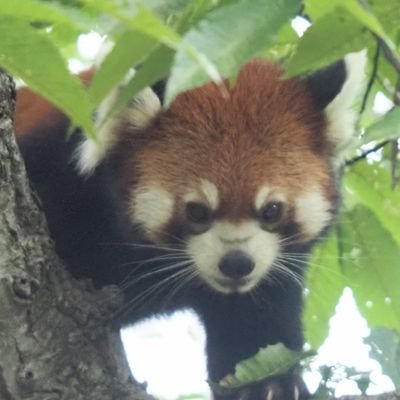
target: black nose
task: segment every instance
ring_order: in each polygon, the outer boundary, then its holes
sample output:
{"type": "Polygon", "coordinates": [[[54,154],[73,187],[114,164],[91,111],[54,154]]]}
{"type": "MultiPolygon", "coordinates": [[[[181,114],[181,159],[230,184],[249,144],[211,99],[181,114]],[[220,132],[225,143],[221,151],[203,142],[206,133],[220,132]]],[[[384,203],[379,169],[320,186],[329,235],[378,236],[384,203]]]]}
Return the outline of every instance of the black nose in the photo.
{"type": "Polygon", "coordinates": [[[237,250],[230,252],[223,256],[219,264],[219,268],[222,273],[226,276],[232,279],[238,279],[242,278],[251,273],[254,268],[254,261],[247,255],[244,252],[237,250]]]}

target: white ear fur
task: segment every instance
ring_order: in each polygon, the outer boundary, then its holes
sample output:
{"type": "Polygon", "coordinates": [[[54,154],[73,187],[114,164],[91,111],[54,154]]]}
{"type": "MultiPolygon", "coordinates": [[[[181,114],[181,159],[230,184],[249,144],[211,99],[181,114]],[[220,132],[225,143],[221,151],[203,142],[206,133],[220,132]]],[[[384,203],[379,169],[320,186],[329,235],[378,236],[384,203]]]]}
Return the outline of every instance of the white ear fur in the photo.
{"type": "Polygon", "coordinates": [[[97,130],[96,141],[90,138],[86,138],[77,149],[76,157],[78,170],[82,175],[90,175],[105,157],[118,139],[119,135],[124,134],[132,134],[134,130],[145,128],[150,121],[158,112],[161,108],[161,104],[159,99],[152,89],[148,87],[139,92],[121,112],[109,118],[107,118],[114,105],[118,96],[118,86],[110,94],[100,105],[97,111],[96,122],[97,130]],[[121,132],[121,128],[127,130],[127,132],[121,132]]]}
{"type": "MultiPolygon", "coordinates": [[[[111,117],[109,115],[117,100],[120,88],[127,84],[136,72],[132,69],[126,75],[120,84],[115,87],[99,106],[96,113],[96,127],[97,129],[96,140],[89,138],[85,138],[76,151],[74,155],[78,170],[83,175],[90,175],[105,157],[118,139],[118,135],[124,134],[120,129],[128,129],[130,133],[136,129],[144,128],[157,113],[161,108],[160,100],[151,88],[147,87],[137,94],[121,112],[111,117]]],[[[98,68],[114,47],[114,43],[107,38],[105,38],[95,58],[94,64],[98,68]]]]}
{"type": "Polygon", "coordinates": [[[357,110],[354,108],[356,101],[361,95],[365,79],[365,72],[367,61],[367,54],[366,49],[356,53],[351,53],[345,56],[344,60],[346,72],[346,76],[345,81],[339,93],[325,108],[325,113],[327,120],[327,129],[326,134],[335,147],[336,155],[336,161],[340,164],[343,160],[343,150],[348,145],[352,138],[357,117],[357,110]]]}

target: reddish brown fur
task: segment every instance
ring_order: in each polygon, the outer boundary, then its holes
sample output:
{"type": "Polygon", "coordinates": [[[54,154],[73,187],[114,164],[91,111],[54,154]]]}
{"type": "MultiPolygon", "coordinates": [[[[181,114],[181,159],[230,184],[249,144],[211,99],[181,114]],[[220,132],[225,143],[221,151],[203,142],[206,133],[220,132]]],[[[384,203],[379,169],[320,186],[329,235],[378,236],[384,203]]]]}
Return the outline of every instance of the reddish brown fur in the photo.
{"type": "Polygon", "coordinates": [[[323,134],[325,122],[322,112],[314,102],[305,84],[300,79],[280,80],[282,70],[274,64],[260,60],[253,60],[240,71],[235,87],[229,89],[229,97],[224,96],[218,86],[209,84],[178,96],[169,109],[162,113],[143,135],[131,137],[133,146],[123,146],[126,152],[125,176],[121,177],[123,187],[133,187],[133,170],[142,182],[160,186],[180,197],[191,187],[195,187],[198,179],[208,179],[219,188],[221,200],[218,216],[236,220],[252,216],[255,195],[263,184],[283,189],[292,200],[306,189],[316,184],[321,185],[327,193],[334,195],[326,154],[330,148],[323,134]],[[137,157],[132,157],[132,147],[138,150],[137,157]]]}
{"type": "MultiPolygon", "coordinates": [[[[14,127],[17,138],[33,133],[40,134],[40,132],[49,132],[49,129],[44,129],[68,123],[68,119],[62,111],[45,99],[27,87],[23,87],[17,91],[17,98],[14,116],[14,127]]],[[[81,81],[86,85],[88,85],[94,76],[94,69],[89,69],[91,70],[84,71],[78,75],[81,81]]]]}

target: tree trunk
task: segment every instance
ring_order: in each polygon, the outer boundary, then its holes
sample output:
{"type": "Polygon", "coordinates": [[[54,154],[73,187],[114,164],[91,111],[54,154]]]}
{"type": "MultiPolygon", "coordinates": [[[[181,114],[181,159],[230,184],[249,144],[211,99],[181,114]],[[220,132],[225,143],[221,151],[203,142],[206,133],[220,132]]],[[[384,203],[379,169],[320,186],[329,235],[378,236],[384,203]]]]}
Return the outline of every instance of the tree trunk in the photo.
{"type": "Polygon", "coordinates": [[[134,382],[130,374],[118,330],[105,322],[121,302],[117,288],[110,287],[99,291],[94,290],[89,282],[75,280],[70,277],[55,254],[44,219],[36,199],[31,193],[24,169],[13,137],[12,118],[15,96],[13,81],[5,74],[0,71],[0,400],[53,400],[57,399],[86,400],[141,400],[150,399],[141,386],[134,382]]]}

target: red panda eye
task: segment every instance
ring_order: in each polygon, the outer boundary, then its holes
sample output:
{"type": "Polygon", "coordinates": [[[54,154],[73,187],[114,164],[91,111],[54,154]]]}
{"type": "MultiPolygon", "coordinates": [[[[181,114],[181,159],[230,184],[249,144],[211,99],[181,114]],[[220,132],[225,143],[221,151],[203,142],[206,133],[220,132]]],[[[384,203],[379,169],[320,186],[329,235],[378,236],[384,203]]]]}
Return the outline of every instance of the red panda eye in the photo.
{"type": "Polygon", "coordinates": [[[211,221],[212,214],[210,209],[205,204],[196,202],[190,202],[186,204],[186,216],[189,221],[190,222],[196,224],[202,225],[206,225],[210,223],[211,221]]]}
{"type": "Polygon", "coordinates": [[[259,217],[261,222],[266,229],[272,229],[276,227],[281,221],[284,215],[284,206],[282,202],[269,202],[260,210],[259,217]]]}

